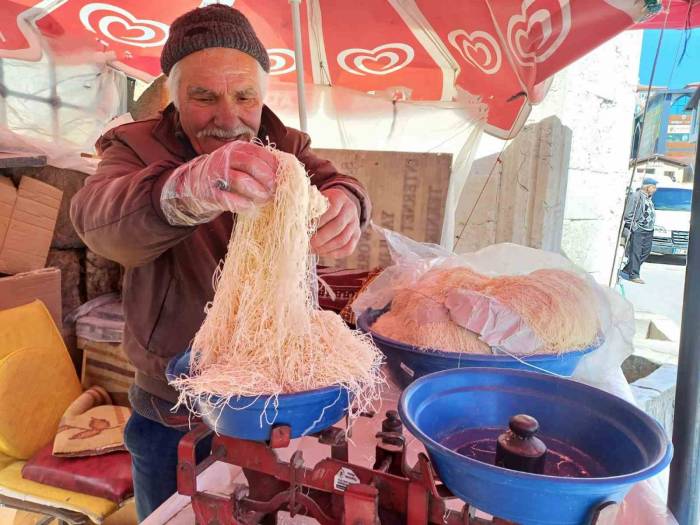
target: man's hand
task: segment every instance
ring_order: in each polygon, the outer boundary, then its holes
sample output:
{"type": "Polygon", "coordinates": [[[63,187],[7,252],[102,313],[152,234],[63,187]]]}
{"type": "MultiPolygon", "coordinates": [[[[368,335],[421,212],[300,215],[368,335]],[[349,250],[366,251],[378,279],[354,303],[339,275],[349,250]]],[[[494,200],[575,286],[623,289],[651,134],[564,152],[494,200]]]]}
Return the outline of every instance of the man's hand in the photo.
{"type": "Polygon", "coordinates": [[[194,225],[209,221],[226,211],[237,213],[247,211],[260,204],[266,203],[273,197],[276,183],[277,160],[274,155],[263,147],[250,143],[239,141],[234,141],[219,148],[210,154],[200,156],[174,170],[161,192],[161,207],[168,221],[174,225],[194,225]]]}
{"type": "Polygon", "coordinates": [[[357,205],[347,191],[339,187],[334,187],[321,192],[329,200],[329,208],[320,218],[318,230],[311,240],[311,246],[318,255],[333,258],[342,258],[350,255],[356,247],[361,235],[359,215],[357,205]]]}

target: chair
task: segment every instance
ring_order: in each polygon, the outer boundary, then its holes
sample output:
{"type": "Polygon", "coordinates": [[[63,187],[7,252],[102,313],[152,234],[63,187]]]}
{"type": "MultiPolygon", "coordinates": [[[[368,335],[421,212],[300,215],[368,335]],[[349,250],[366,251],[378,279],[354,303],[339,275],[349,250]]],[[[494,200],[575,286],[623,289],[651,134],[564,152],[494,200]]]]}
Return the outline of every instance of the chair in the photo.
{"type": "MultiPolygon", "coordinates": [[[[53,441],[60,420],[67,407],[81,394],[82,389],[68,352],[50,315],[43,303],[37,300],[26,305],[0,311],[0,505],[46,515],[45,524],[55,517],[62,524],[80,525],[90,523],[100,523],[124,503],[31,481],[22,477],[22,469],[26,462],[53,441]]],[[[100,472],[95,472],[95,477],[99,478],[100,472]]]]}

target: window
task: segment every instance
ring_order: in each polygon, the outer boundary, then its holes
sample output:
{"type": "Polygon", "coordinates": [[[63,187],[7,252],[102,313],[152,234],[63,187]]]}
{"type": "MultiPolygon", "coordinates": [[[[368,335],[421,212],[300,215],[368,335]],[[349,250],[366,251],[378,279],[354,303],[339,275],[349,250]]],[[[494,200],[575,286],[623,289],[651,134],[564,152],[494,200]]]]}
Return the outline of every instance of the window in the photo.
{"type": "Polygon", "coordinates": [[[644,168],[637,168],[637,173],[644,173],[644,168]]]}
{"type": "Polygon", "coordinates": [[[686,113],[690,113],[693,111],[686,111],[686,107],[690,100],[690,95],[682,95],[677,98],[673,103],[671,107],[671,113],[675,115],[680,114],[686,113]]]}
{"type": "Polygon", "coordinates": [[[664,171],[664,175],[667,177],[673,178],[675,177],[675,173],[674,171],[670,171],[666,170],[668,171],[664,171]]]}
{"type": "Polygon", "coordinates": [[[645,168],[645,173],[648,174],[655,174],[655,168],[647,168],[646,170],[645,168]]]}

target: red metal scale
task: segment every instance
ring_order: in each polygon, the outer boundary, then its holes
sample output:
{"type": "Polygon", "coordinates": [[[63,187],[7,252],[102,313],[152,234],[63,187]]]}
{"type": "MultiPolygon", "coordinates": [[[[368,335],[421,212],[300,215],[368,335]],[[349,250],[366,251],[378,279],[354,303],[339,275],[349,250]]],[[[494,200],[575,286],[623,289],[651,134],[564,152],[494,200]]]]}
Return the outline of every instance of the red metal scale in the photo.
{"type": "Polygon", "coordinates": [[[268,443],[249,441],[223,436],[213,436],[211,456],[196,465],[195,452],[197,444],[213,432],[202,424],[186,435],[179,443],[178,493],[191,497],[197,525],[243,525],[276,523],[276,512],[286,510],[291,516],[300,515],[312,517],[322,525],[392,525],[396,524],[417,525],[437,524],[446,525],[515,525],[499,518],[485,519],[475,516],[467,503],[459,510],[448,509],[448,501],[457,499],[438,479],[427,455],[420,453],[416,466],[409,468],[406,458],[406,444],[397,411],[388,411],[377,437],[375,463],[371,468],[348,463],[348,444],[344,429],[332,427],[315,436],[320,443],[331,447],[331,456],[312,467],[305,466],[301,450],[295,452],[288,463],[279,460],[276,450],[287,447],[290,442],[290,427],[276,426],[268,443]],[[250,485],[240,485],[227,497],[197,491],[197,476],[215,461],[222,461],[242,468],[250,485]]]}
{"type": "Polygon", "coordinates": [[[199,426],[185,436],[179,444],[178,493],[190,496],[198,525],[246,525],[260,523],[275,523],[277,511],[286,511],[293,517],[299,514],[312,517],[322,525],[347,524],[358,525],[393,524],[424,525],[428,524],[463,525],[510,524],[497,518],[491,520],[475,517],[466,503],[459,511],[448,508],[448,501],[456,499],[445,486],[438,481],[428,456],[421,453],[415,466],[411,469],[406,462],[406,445],[401,423],[395,411],[389,411],[377,436],[375,463],[371,468],[348,463],[348,444],[344,429],[332,427],[315,436],[322,443],[331,447],[331,456],[312,467],[305,466],[301,451],[296,451],[289,462],[280,461],[276,451],[290,444],[290,428],[285,426],[275,427],[269,443],[247,441],[224,436],[213,436],[211,456],[196,465],[195,452],[196,444],[213,432],[205,426],[199,426]],[[197,491],[197,476],[215,461],[222,461],[242,468],[250,486],[239,485],[228,498],[197,491]]]}

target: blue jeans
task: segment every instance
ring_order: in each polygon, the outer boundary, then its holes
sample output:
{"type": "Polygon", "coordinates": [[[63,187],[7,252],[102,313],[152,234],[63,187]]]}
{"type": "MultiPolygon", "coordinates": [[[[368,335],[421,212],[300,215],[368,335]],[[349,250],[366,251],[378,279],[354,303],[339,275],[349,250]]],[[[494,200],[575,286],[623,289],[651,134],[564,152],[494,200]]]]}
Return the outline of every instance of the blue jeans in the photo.
{"type": "MultiPolygon", "coordinates": [[[[131,455],[132,463],[132,471],[136,509],[139,523],[154,511],[177,490],[177,480],[176,476],[178,459],[177,455],[178,443],[187,432],[169,427],[146,418],[133,411],[125,427],[124,436],[126,446],[131,455]]],[[[197,461],[199,462],[209,455],[211,446],[211,436],[199,444],[197,450],[197,461]]]]}

